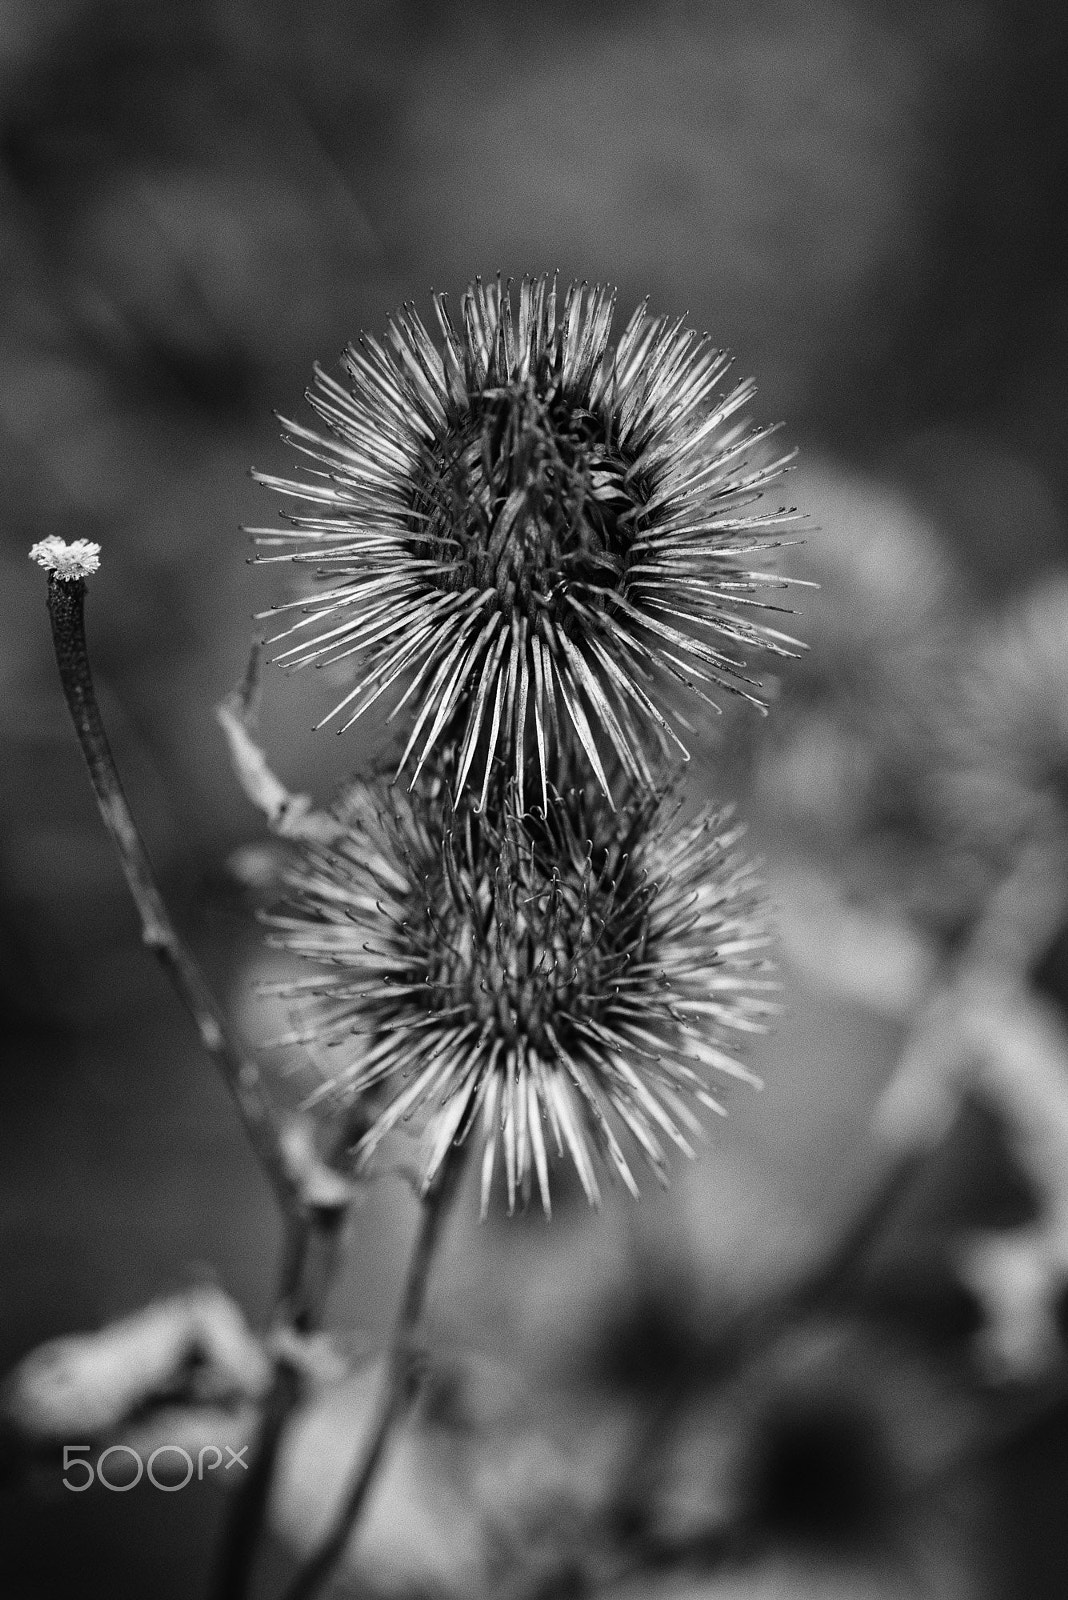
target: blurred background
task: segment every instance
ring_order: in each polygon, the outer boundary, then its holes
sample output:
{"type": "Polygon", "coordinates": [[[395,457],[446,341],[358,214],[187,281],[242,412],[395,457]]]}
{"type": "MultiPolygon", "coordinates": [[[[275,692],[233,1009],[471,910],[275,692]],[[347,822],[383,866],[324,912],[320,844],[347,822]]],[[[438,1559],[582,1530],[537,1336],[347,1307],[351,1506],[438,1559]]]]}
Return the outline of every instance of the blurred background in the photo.
{"type": "MultiPolygon", "coordinates": [[[[791,1279],[856,1212],[886,1155],[870,1125],[925,1004],[1005,883],[1054,883],[1068,788],[1068,451],[1067,15],[1058,0],[748,0],[743,4],[383,0],[3,0],[0,4],[0,739],[0,1001],[4,1021],[0,1369],[52,1334],[92,1327],[197,1277],[214,1276],[257,1320],[268,1306],[280,1239],[266,1189],[183,1016],[148,958],[95,810],[59,692],[32,543],[54,533],[103,545],[89,600],[90,642],[118,763],[179,921],[253,1040],[271,1032],[253,985],[264,972],[248,883],[262,826],[235,784],[212,709],[242,674],[257,612],[291,593],[277,569],[250,570],[243,526],[276,517],[247,469],[289,470],[272,409],[301,418],[309,372],[402,301],[485,274],[542,271],[617,282],[624,314],[643,297],[711,332],[759,382],[758,419],[783,419],[801,462],[782,494],[811,514],[812,533],[781,565],[825,585],[798,600],[797,632],[813,646],[766,725],[733,715],[697,740],[691,790],[739,800],[764,854],[784,936],[785,1018],[759,1056],[764,1095],[736,1098],[698,1166],[633,1212],[618,1195],[595,1220],[576,1203],[552,1223],[457,1220],[436,1295],[435,1337],[615,1419],[702,1351],[700,1324],[791,1279]]],[[[780,1420],[894,1400],[879,1424],[906,1465],[958,1437],[961,1394],[1018,1392],[1058,1371],[1067,1261],[1054,1156],[1035,1157],[995,1063],[984,1093],[967,1096],[859,1296],[812,1345],[788,1352],[731,1415],[675,1442],[660,1494],[672,1517],[714,1503],[726,1437],[777,1532],[767,1560],[730,1578],[692,1580],[708,1594],[882,1593],[855,1541],[768,1487],[791,1450],[836,1504],[854,1475],[853,1446],[780,1420]],[[844,1371],[862,1399],[812,1399],[844,1371]],[[1002,1271],[980,1242],[1022,1245],[1002,1271]],[[791,1517],[823,1531],[798,1555],[791,1517]]],[[[219,1506],[207,1488],[169,1498],[143,1487],[124,1496],[0,1493],[5,1595],[185,1595],[202,1590],[219,1506]]],[[[1068,1583],[1068,1435],[1061,1398],[1031,1430],[931,1497],[909,1537],[930,1554],[914,1593],[1060,1596],[1068,1583]]],[[[332,686],[269,671],[262,737],[283,779],[323,800],[381,744],[381,725],[312,734],[332,686]]],[[[388,1323],[412,1211],[406,1190],[387,1181],[362,1209],[336,1311],[372,1348],[388,1323]]],[[[1011,956],[1059,1058],[1065,906],[1053,892],[1011,956]]],[[[387,1531],[376,1584],[414,1594],[472,1585],[468,1570],[391,1568],[387,1531]]],[[[1062,1125],[1053,1066],[1030,1129],[1062,1125]]]]}

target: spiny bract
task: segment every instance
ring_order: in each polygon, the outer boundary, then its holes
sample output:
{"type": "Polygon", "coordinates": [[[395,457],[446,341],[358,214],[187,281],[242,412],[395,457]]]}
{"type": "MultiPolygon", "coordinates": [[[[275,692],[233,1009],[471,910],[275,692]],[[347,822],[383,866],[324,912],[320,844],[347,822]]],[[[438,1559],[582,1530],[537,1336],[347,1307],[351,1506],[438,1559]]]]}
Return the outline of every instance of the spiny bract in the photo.
{"type": "Polygon", "coordinates": [[[322,1092],[374,1106],[374,1123],[360,1145],[365,1158],[402,1119],[425,1113],[425,1181],[429,1184],[449,1148],[482,1125],[482,1212],[488,1205],[498,1151],[502,1149],[509,1210],[536,1185],[548,1213],[550,1151],[570,1154],[591,1204],[600,1200],[590,1143],[635,1195],[638,1190],[619,1136],[626,1136],[663,1179],[666,1163],[662,1136],[691,1155],[688,1136],[700,1132],[692,1102],[722,1111],[705,1084],[710,1070],[754,1081],[732,1053],[738,1036],[760,1030],[771,1006],[759,892],[752,867],[736,850],[741,829],[712,812],[682,823],[662,794],[630,797],[615,811],[591,779],[550,797],[545,810],[494,809],[496,821],[468,806],[452,812],[441,787],[422,781],[408,797],[384,784],[353,786],[337,811],[343,827],[334,847],[304,847],[289,877],[290,903],[271,918],[276,944],[330,966],[322,974],[280,986],[283,993],[308,1004],[307,1025],[292,1040],[336,1046],[339,1059],[322,1092]]]}
{"type": "Polygon", "coordinates": [[[439,740],[458,740],[458,783],[488,781],[495,754],[506,760],[522,788],[526,756],[535,753],[543,806],[551,779],[546,754],[564,710],[605,792],[604,756],[612,751],[630,778],[651,785],[649,753],[684,747],[673,724],[669,687],[681,682],[716,711],[706,688],[720,686],[761,704],[749,653],[796,654],[797,642],[759,619],[789,580],[752,566],[797,514],[759,508],[762,491],[787,466],[742,413],[754,390],[748,381],[719,393],[730,362],[708,337],[639,305],[614,349],[609,345],[615,291],[571,284],[558,305],[556,280],[524,278],[515,310],[510,289],[477,281],[462,296],[460,326],[454,326],[443,294],[432,296],[443,348],[436,347],[413,305],[390,319],[386,344],[367,334],[345,354],[350,390],[318,370],[308,399],[327,427],[326,434],[287,421],[288,439],[317,464],[307,478],[256,477],[311,509],[291,518],[291,530],[254,529],[265,559],[315,563],[328,586],[276,640],[300,635],[278,658],[291,666],[357,659],[358,682],[333,710],[347,728],[387,691],[401,685],[414,722],[401,765],[413,759],[415,776],[439,740]]]}

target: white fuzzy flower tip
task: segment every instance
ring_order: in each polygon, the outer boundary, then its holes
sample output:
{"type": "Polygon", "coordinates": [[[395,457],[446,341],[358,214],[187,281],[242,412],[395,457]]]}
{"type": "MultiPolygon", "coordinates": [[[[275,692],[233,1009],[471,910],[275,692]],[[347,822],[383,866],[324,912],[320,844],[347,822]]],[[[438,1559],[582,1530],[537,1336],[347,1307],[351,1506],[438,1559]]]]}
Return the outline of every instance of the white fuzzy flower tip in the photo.
{"type": "Polygon", "coordinates": [[[68,543],[57,536],[51,536],[33,545],[28,556],[43,568],[62,579],[71,580],[87,577],[98,570],[100,563],[100,544],[82,539],[68,543]]]}

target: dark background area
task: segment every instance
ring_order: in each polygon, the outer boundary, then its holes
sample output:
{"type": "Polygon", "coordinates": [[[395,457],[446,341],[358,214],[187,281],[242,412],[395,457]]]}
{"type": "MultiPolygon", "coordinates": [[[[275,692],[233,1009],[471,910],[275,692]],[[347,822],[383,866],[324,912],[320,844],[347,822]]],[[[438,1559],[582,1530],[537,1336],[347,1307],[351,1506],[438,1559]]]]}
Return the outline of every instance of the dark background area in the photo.
{"type": "MultiPolygon", "coordinates": [[[[259,827],[231,776],[212,709],[243,671],[253,614],[286,592],[275,571],[251,572],[241,525],[275,518],[247,468],[288,469],[272,408],[297,416],[313,360],[333,369],[344,341],[434,285],[457,293],[474,273],[548,271],[617,282],[624,313],[643,296],[711,331],[758,380],[760,418],[783,418],[805,461],[789,494],[804,506],[807,469],[872,503],[902,498],[937,529],[975,594],[999,599],[1064,558],[1068,497],[1068,13],[1059,1],[935,0],[926,5],[774,0],[723,5],[313,0],[309,2],[6,0],[0,7],[0,505],[0,1001],[4,1017],[0,1368],[44,1337],[116,1316],[208,1264],[255,1316],[265,1310],[278,1242],[267,1194],[188,1027],[147,958],[97,818],[54,678],[41,575],[25,556],[47,534],[100,541],[104,558],[89,599],[90,638],[118,761],[178,917],[253,1038],[268,1032],[249,987],[259,970],[255,930],[224,863],[259,827]]],[[[741,1105],[701,1171],[644,1213],[647,1240],[681,1239],[711,1281],[748,1287],[773,1278],[849,1204],[863,1178],[867,1117],[898,1040],[880,1019],[807,993],[799,979],[782,1033],[766,1051],[769,1088],[759,1106],[741,1105]]],[[[551,1239],[531,1226],[461,1226],[442,1280],[442,1323],[496,1345],[564,1342],[631,1259],[617,1201],[603,1220],[565,1214],[551,1239]]],[[[5,1595],[195,1593],[212,1497],[77,1503],[59,1494],[7,1516],[5,1595]]],[[[1064,1441],[1044,1439],[1005,1479],[1003,1545],[1014,1594],[1064,1593],[1064,1441]]],[[[330,687],[271,673],[263,731],[285,780],[319,795],[369,756],[379,730],[311,734],[330,687]]],[[[408,1221],[399,1187],[388,1185],[369,1202],[340,1304],[372,1334],[386,1324],[408,1221]]]]}

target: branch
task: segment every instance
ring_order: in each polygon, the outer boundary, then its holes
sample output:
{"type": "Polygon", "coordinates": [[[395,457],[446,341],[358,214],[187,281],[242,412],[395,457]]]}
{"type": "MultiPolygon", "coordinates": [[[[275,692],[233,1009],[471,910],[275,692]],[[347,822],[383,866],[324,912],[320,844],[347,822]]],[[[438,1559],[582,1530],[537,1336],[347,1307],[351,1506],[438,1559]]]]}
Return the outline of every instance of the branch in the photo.
{"type": "Polygon", "coordinates": [[[142,840],[125,797],[99,711],[90,668],[84,628],[85,573],[97,569],[97,546],[79,549],[85,540],[69,546],[56,539],[35,546],[30,555],[49,570],[48,604],[57,663],[66,698],[105,826],[112,838],[141,921],[143,942],[154,951],[194,1022],[203,1045],[218,1065],[248,1136],[284,1212],[290,1214],[300,1203],[295,1180],[285,1160],[282,1125],[266,1093],[260,1066],[234,1036],[199,967],[172,924],[142,840]]]}
{"type": "MultiPolygon", "coordinates": [[[[284,1341],[276,1356],[272,1383],[263,1403],[249,1471],[238,1490],[226,1527],[212,1592],[214,1600],[245,1600],[252,1587],[254,1555],[264,1520],[285,1425],[300,1397],[302,1375],[284,1341]]],[[[344,1211],[337,1208],[299,1217],[290,1224],[275,1323],[276,1329],[307,1336],[319,1330],[334,1276],[344,1211]]]]}
{"type": "Polygon", "coordinates": [[[454,1146],[421,1202],[420,1220],[388,1354],[384,1389],[362,1455],[337,1518],[316,1554],[297,1576],[284,1600],[311,1600],[331,1578],[353,1535],[391,1438],[408,1411],[414,1397],[413,1362],[416,1335],[425,1302],[430,1272],[450,1204],[455,1194],[463,1168],[463,1151],[454,1146]]]}
{"type": "MultiPolygon", "coordinates": [[[[80,540],[71,546],[53,538],[35,546],[30,555],[49,571],[48,606],[61,681],[104,823],[112,838],[141,921],[144,942],[157,956],[197,1027],[203,1045],[219,1067],[255,1151],[270,1180],[288,1225],[287,1252],[277,1318],[279,1326],[303,1335],[318,1327],[333,1277],[341,1226],[353,1193],[351,1184],[318,1156],[312,1130],[299,1119],[280,1119],[268,1096],[259,1065],[234,1036],[197,963],[174,928],[119,778],[96,700],[84,629],[85,577],[99,567],[98,548],[80,540]]],[[[251,1577],[252,1558],[270,1488],[281,1434],[298,1395],[299,1374],[284,1352],[277,1357],[271,1387],[264,1401],[251,1471],[243,1484],[227,1533],[215,1592],[228,1600],[243,1600],[251,1577]]],[[[241,705],[247,720],[255,685],[254,656],[241,705]]]]}
{"type": "Polygon", "coordinates": [[[263,813],[271,832],[284,839],[329,843],[338,836],[338,821],[327,813],[315,810],[310,796],[290,792],[271,769],[263,750],[254,737],[258,710],[260,647],[254,645],[243,681],[216,709],[216,715],[226,738],[233,767],[242,790],[253,805],[263,813]]]}

